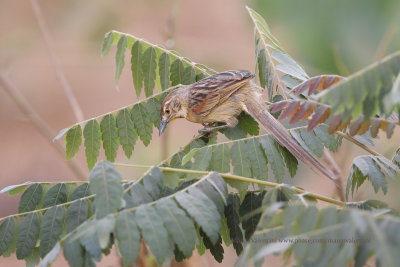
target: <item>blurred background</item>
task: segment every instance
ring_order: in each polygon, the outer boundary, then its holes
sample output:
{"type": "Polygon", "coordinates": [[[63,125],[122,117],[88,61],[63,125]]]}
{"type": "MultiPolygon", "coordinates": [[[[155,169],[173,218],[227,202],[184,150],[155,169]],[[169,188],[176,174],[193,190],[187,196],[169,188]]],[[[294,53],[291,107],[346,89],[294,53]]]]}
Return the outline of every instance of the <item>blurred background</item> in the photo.
{"type": "MultiPolygon", "coordinates": [[[[328,1],[306,0],[269,1],[197,0],[136,1],[118,0],[58,1],[40,0],[41,17],[46,23],[60,67],[82,110],[84,119],[88,119],[133,103],[137,100],[135,96],[128,64],[126,65],[117,89],[114,83],[114,49],[104,59],[100,55],[101,42],[105,33],[112,29],[132,34],[156,44],[172,46],[183,55],[199,63],[205,64],[218,71],[239,68],[254,70],[254,47],[253,26],[244,6],[248,5],[264,16],[273,33],[294,59],[303,66],[310,75],[333,73],[346,76],[400,48],[400,2],[395,0],[344,0],[328,1]]],[[[0,71],[8,77],[44,121],[48,124],[54,137],[59,130],[78,122],[58,80],[48,49],[30,1],[11,0],[0,0],[0,71]]],[[[0,87],[0,188],[29,181],[55,181],[78,180],[65,161],[54,148],[54,144],[40,134],[4,89],[0,87]]],[[[169,140],[154,135],[152,143],[146,148],[138,140],[133,156],[128,161],[120,150],[116,162],[124,162],[153,165],[161,161],[164,155],[170,155],[190,141],[200,126],[184,121],[174,121],[174,127],[167,128],[169,140]]],[[[301,186],[307,190],[335,197],[333,185],[319,179],[311,172],[302,167],[294,180],[284,181],[301,186]]],[[[386,200],[395,209],[400,210],[399,195],[394,193],[399,189],[399,182],[391,182],[387,196],[372,193],[370,184],[361,188],[353,200],[372,198],[386,200]]],[[[333,157],[341,168],[345,179],[353,157],[365,153],[347,142],[333,157]]],[[[398,127],[389,142],[382,134],[374,149],[390,158],[400,142],[398,127]]],[[[16,213],[19,197],[0,196],[0,217],[16,213]]],[[[208,254],[203,257],[194,256],[186,265],[191,266],[213,266],[217,263],[208,254]]],[[[82,147],[74,161],[86,176],[88,172],[82,147]]],[[[119,168],[125,179],[136,179],[143,170],[119,168]]],[[[119,264],[115,251],[103,259],[99,266],[114,266],[119,264]]],[[[24,266],[24,262],[11,258],[0,258],[0,265],[24,266]]],[[[235,262],[234,251],[226,250],[224,264],[229,267],[235,262]]],[[[54,266],[65,266],[65,262],[60,256],[54,266]]]]}

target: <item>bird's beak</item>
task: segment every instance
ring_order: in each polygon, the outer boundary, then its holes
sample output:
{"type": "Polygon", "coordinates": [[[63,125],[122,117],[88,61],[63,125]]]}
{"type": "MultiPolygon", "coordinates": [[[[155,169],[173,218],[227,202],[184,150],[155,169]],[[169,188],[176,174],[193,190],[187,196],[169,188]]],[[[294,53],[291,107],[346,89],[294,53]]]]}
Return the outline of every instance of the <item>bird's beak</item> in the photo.
{"type": "Polygon", "coordinates": [[[169,118],[166,119],[161,121],[159,127],[159,135],[161,135],[165,129],[169,121],[169,118]]]}

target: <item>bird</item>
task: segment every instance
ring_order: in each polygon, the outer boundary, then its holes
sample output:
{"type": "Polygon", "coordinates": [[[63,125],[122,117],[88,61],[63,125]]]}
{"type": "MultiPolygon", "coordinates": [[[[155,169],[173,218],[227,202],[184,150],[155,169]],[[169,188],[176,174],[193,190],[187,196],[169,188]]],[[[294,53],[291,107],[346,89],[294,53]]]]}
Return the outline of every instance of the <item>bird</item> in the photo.
{"type": "Polygon", "coordinates": [[[235,127],[238,123],[237,116],[244,111],[254,118],[281,145],[285,147],[297,158],[301,160],[314,171],[327,177],[333,181],[339,186],[332,172],[328,169],[306,149],[299,145],[295,139],[289,134],[284,126],[270,114],[262,96],[262,88],[255,83],[253,79],[255,76],[251,71],[238,69],[240,70],[231,70],[218,73],[209,76],[192,84],[183,86],[174,90],[167,95],[161,104],[160,115],[159,136],[163,133],[168,123],[179,118],[184,118],[191,122],[203,124],[204,128],[199,129],[199,133],[209,133],[218,130],[235,127]],[[217,122],[223,125],[213,126],[217,122]]]}

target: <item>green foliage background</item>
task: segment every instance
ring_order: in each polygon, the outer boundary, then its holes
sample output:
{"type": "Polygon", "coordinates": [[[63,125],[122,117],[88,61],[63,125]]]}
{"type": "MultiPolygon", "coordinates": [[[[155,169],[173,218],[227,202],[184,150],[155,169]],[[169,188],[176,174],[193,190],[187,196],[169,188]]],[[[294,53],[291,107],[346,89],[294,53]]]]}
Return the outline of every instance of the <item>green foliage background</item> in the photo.
{"type": "Polygon", "coordinates": [[[343,75],[347,75],[376,60],[377,52],[380,56],[394,52],[400,47],[400,2],[396,0],[355,0],[351,1],[343,0],[332,1],[328,0],[304,0],[300,1],[294,0],[281,1],[267,0],[254,0],[254,7],[263,17],[267,18],[276,35],[290,52],[296,54],[296,59],[307,67],[311,74],[328,73],[335,73],[343,75]],[[381,45],[384,51],[379,51],[381,45]]]}

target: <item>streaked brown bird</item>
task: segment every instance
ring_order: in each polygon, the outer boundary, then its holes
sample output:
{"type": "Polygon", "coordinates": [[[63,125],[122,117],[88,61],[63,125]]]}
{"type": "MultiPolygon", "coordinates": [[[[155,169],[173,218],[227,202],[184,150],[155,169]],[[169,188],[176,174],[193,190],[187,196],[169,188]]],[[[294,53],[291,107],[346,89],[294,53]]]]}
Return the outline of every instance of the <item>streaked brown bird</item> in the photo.
{"type": "Polygon", "coordinates": [[[179,118],[185,118],[189,121],[202,124],[204,128],[200,129],[199,132],[210,132],[230,127],[235,127],[238,122],[237,116],[243,111],[245,111],[260,123],[281,145],[285,147],[297,158],[301,160],[315,171],[328,177],[336,183],[335,176],[325,167],[311,154],[297,143],[288,133],[286,128],[271,115],[268,111],[261,94],[261,88],[253,82],[254,75],[250,71],[244,70],[232,70],[215,74],[190,85],[184,86],[175,90],[168,94],[162,104],[160,113],[161,119],[159,131],[160,136],[170,121],[179,118]],[[215,122],[222,122],[226,124],[213,127],[209,126],[215,122]]]}

